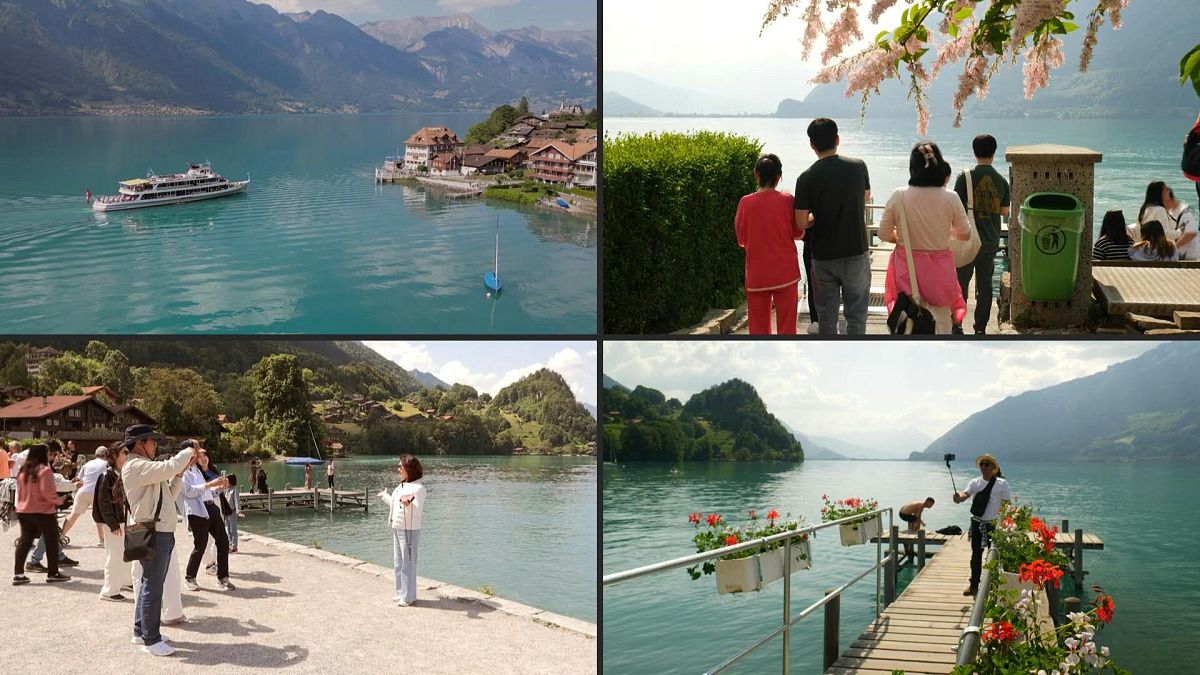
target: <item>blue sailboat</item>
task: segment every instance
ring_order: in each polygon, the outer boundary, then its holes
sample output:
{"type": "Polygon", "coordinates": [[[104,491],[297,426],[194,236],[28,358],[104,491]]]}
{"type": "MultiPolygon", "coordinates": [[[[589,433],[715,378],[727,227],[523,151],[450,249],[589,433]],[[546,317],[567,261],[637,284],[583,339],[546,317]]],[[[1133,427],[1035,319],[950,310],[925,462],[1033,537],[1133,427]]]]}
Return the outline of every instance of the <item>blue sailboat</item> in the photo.
{"type": "Polygon", "coordinates": [[[483,282],[486,289],[492,294],[498,295],[501,291],[502,287],[502,283],[499,277],[498,269],[499,247],[499,218],[498,216],[496,228],[496,238],[493,270],[484,273],[483,278],[483,282]]]}
{"type": "Polygon", "coordinates": [[[296,457],[294,456],[285,458],[285,465],[319,465],[324,463],[324,460],[320,457],[321,453],[310,424],[308,426],[314,449],[317,454],[317,458],[309,457],[296,457]]]}

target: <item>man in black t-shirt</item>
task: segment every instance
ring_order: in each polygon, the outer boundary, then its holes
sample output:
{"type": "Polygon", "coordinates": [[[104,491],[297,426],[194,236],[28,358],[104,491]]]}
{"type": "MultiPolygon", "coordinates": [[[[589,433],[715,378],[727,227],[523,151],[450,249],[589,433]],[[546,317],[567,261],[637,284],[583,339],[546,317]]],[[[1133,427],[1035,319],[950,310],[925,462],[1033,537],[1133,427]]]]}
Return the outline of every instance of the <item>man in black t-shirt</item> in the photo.
{"type": "Polygon", "coordinates": [[[818,156],[817,161],[797,179],[794,202],[796,226],[805,230],[805,248],[812,247],[813,268],[816,291],[820,335],[838,334],[838,307],[843,304],[848,334],[865,334],[871,277],[868,237],[865,224],[865,204],[870,200],[870,185],[867,167],[863,161],[837,155],[840,139],[836,122],[826,118],[819,118],[810,123],[807,131],[811,146],[818,156]]]}
{"type": "MultiPolygon", "coordinates": [[[[1001,217],[1008,217],[1010,208],[1010,185],[992,166],[997,146],[996,138],[983,133],[973,140],[973,150],[977,164],[971,171],[972,185],[973,211],[967,214],[973,216],[982,243],[974,262],[957,269],[957,274],[963,297],[969,299],[968,290],[971,278],[975,277],[976,306],[974,316],[974,333],[980,335],[984,334],[989,319],[993,297],[993,285],[995,257],[999,250],[1001,227],[1001,217]]],[[[967,209],[966,171],[958,176],[954,189],[967,209]]],[[[955,324],[953,333],[962,335],[963,331],[961,324],[955,324]]]]}

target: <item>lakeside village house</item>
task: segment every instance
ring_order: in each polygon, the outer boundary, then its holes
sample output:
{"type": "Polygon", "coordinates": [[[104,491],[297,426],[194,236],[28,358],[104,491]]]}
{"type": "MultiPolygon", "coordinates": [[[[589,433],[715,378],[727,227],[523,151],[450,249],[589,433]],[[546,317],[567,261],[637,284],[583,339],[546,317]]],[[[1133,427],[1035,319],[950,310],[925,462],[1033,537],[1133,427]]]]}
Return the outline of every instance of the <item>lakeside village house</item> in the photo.
{"type": "Polygon", "coordinates": [[[0,407],[0,436],[17,439],[56,437],[64,443],[74,441],[78,452],[92,454],[99,445],[111,446],[124,438],[124,429],[133,424],[156,424],[156,420],[133,404],[118,405],[108,402],[117,398],[107,386],[84,387],[84,396],[33,396],[25,387],[8,387],[3,390],[5,406],[0,407]],[[101,393],[107,396],[107,401],[98,397],[101,393]]]}
{"type": "Polygon", "coordinates": [[[505,147],[489,145],[467,145],[451,130],[445,127],[423,127],[405,141],[405,151],[402,157],[388,157],[385,168],[406,173],[424,173],[435,176],[494,174],[525,168],[531,180],[568,187],[596,187],[598,135],[595,130],[587,129],[584,121],[554,121],[565,117],[582,114],[581,106],[564,106],[544,117],[530,114],[519,119],[493,141],[505,147]]]}

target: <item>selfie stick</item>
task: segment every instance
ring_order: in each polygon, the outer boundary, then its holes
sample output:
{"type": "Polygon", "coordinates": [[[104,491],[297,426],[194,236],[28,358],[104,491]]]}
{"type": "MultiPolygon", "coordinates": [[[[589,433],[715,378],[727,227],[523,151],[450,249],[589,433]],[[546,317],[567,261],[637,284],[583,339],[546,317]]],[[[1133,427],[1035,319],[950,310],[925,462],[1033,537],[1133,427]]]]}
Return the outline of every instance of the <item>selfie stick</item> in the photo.
{"type": "Polygon", "coordinates": [[[958,493],[953,476],[952,468],[950,462],[956,459],[954,453],[946,453],[944,456],[944,460],[948,470],[949,470],[952,481],[952,487],[954,487],[954,492],[958,493]]]}

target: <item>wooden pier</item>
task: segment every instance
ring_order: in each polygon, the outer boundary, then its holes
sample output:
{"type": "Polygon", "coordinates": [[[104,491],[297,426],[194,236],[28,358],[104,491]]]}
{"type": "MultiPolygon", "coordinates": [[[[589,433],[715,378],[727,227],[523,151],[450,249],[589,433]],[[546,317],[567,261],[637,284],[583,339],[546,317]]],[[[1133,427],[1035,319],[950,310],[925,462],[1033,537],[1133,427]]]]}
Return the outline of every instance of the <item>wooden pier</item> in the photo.
{"type": "MultiPolygon", "coordinates": [[[[836,675],[855,673],[891,673],[898,670],[914,675],[922,673],[950,673],[955,666],[960,638],[970,619],[974,598],[961,595],[968,581],[971,551],[968,535],[946,535],[930,532],[899,532],[895,533],[898,567],[913,566],[918,571],[902,594],[887,606],[881,613],[846,650],[839,652],[836,629],[826,628],[826,663],[833,663],[824,672],[836,675]],[[936,554],[925,551],[928,545],[940,547],[936,554]]],[[[1056,539],[1056,547],[1068,551],[1073,565],[1072,576],[1078,589],[1083,584],[1083,549],[1102,550],[1105,544],[1098,536],[1077,529],[1072,533],[1066,520],[1056,539]]],[[[1054,630],[1051,604],[1057,600],[1048,598],[1044,590],[1038,590],[1038,606],[1043,630],[1054,630]]],[[[884,536],[879,539],[890,546],[891,537],[884,536]]],[[[894,590],[894,580],[885,585],[894,590]]]]}
{"type": "Polygon", "coordinates": [[[330,490],[326,488],[271,490],[267,494],[257,493],[244,493],[240,495],[240,503],[243,511],[247,513],[260,512],[270,513],[275,510],[300,508],[318,510],[327,506],[330,512],[342,508],[361,509],[367,513],[370,500],[369,491],[330,490]]]}

